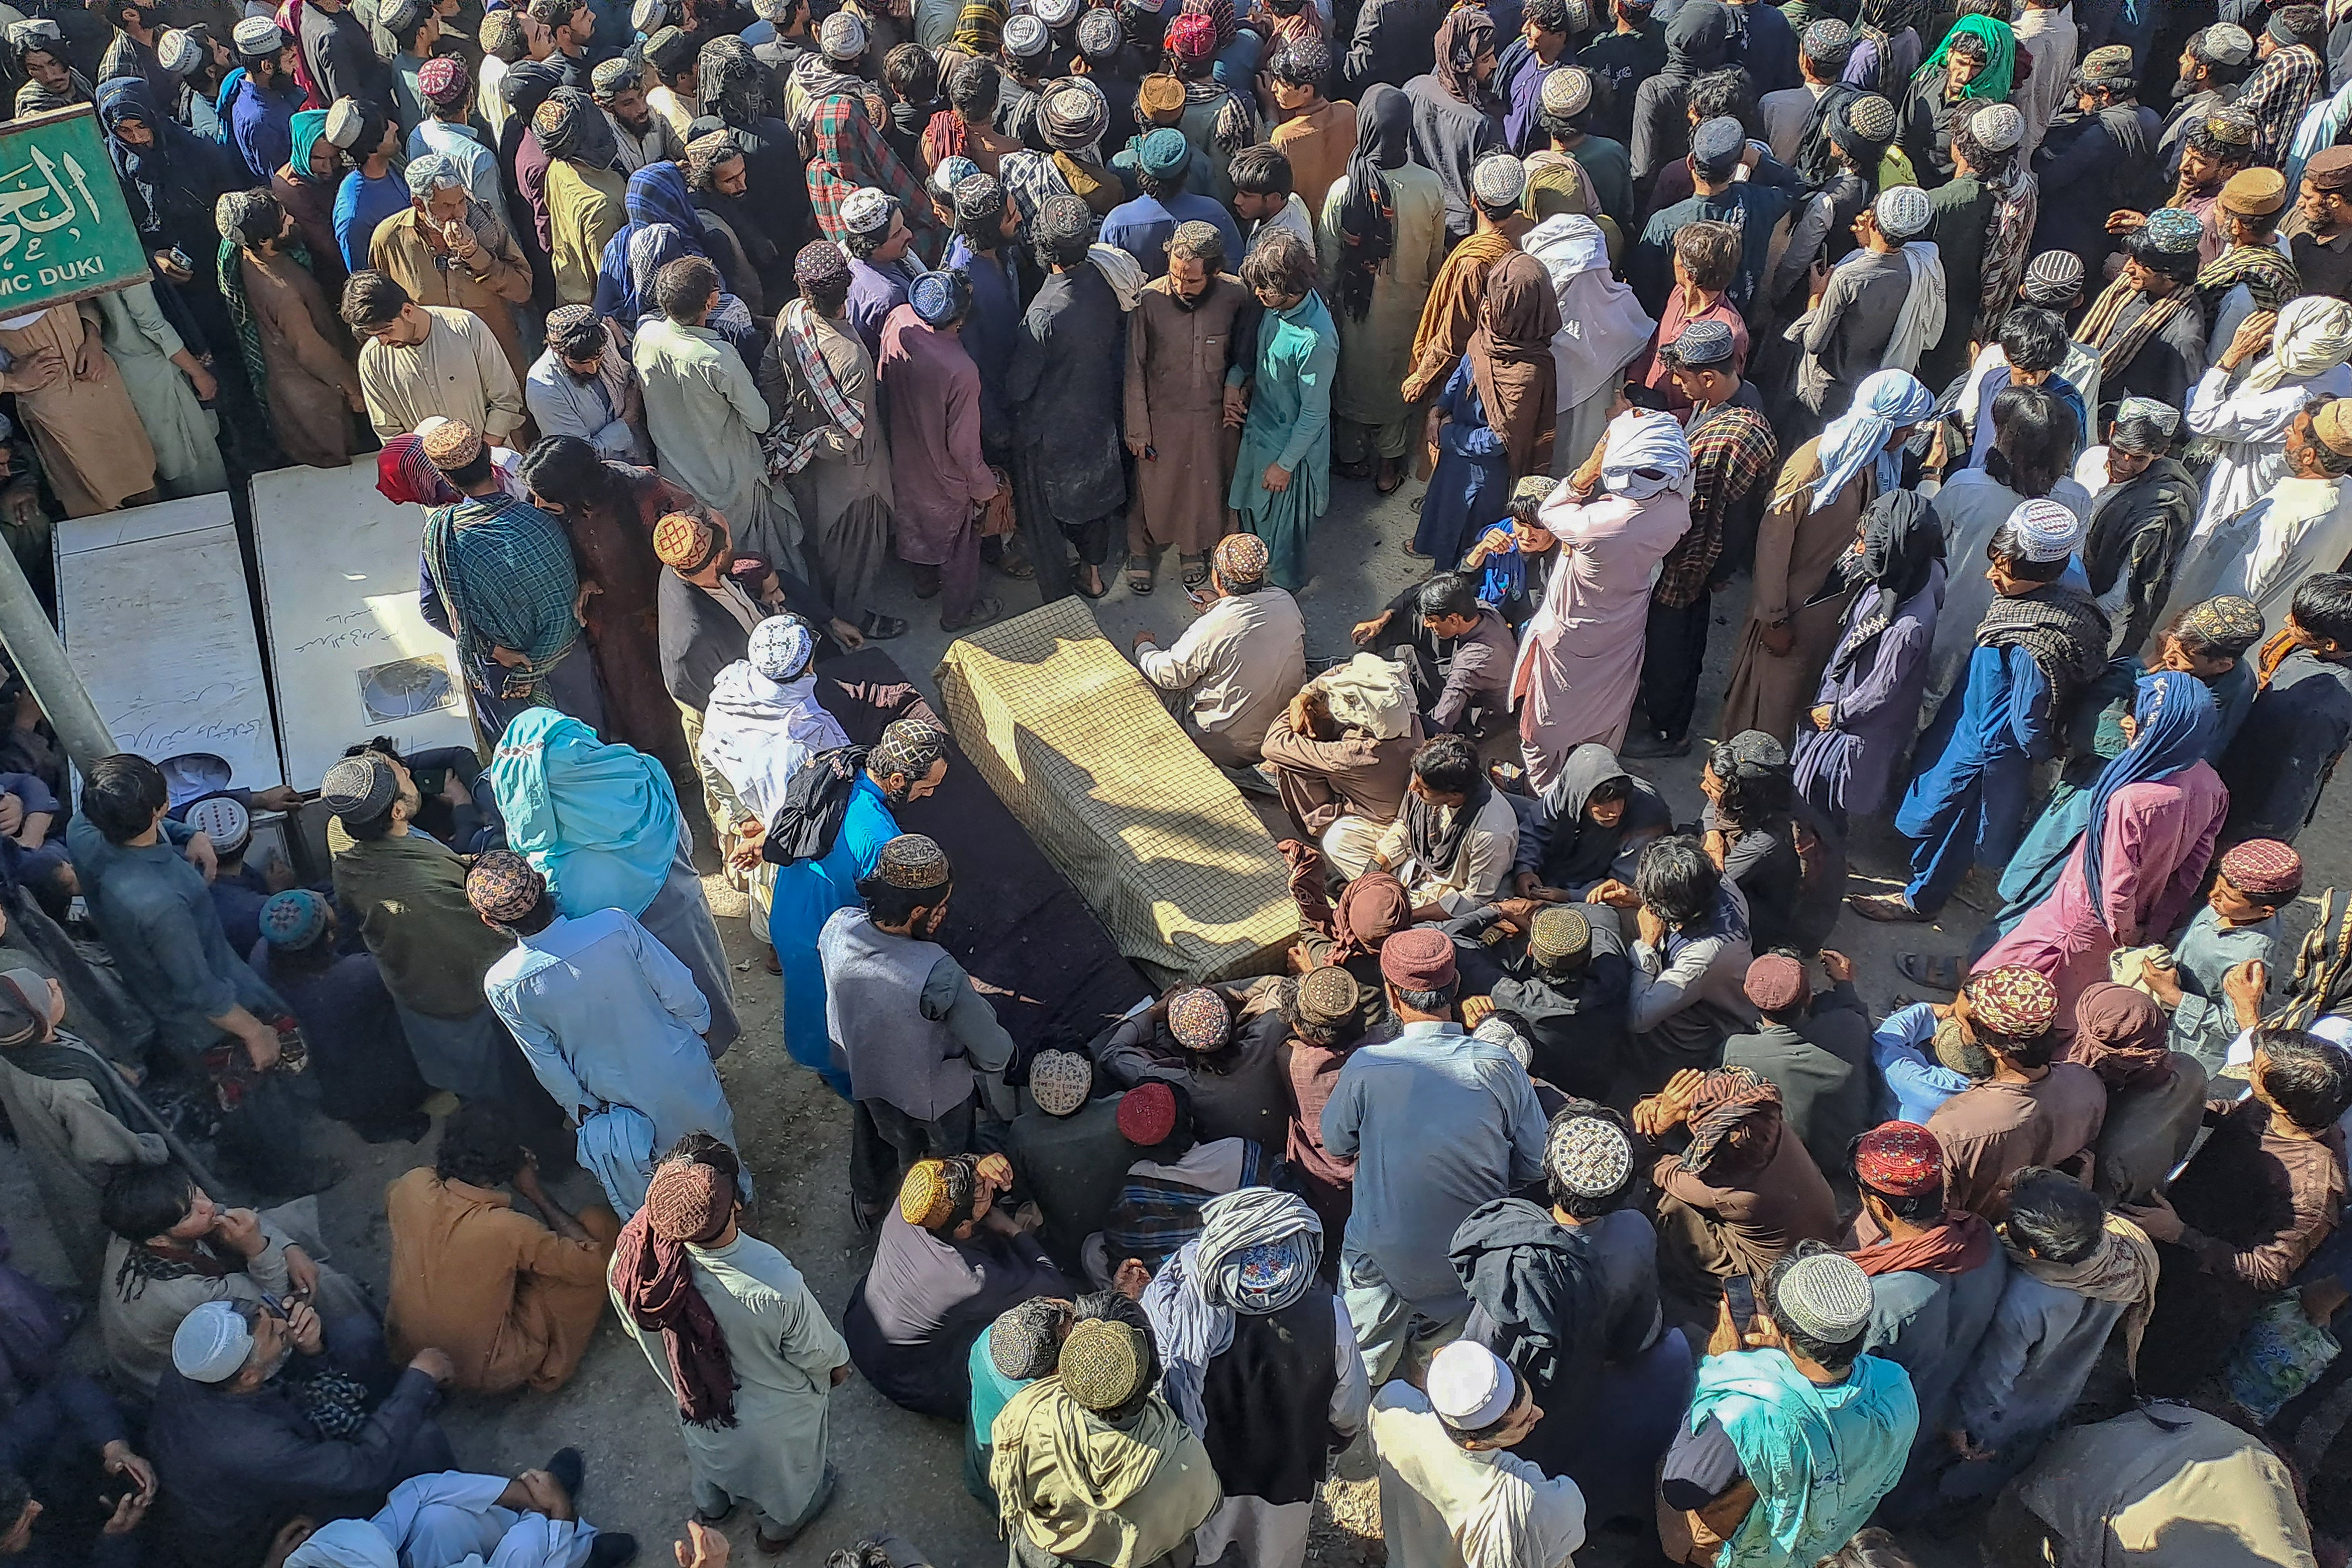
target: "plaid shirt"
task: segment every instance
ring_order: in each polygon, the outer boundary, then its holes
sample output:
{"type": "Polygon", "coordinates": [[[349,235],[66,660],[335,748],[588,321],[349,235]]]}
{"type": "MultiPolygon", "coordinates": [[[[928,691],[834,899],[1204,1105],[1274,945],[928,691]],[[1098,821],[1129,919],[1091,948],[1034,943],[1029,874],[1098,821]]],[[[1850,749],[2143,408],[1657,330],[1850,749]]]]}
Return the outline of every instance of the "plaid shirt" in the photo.
{"type": "Polygon", "coordinates": [[[2256,163],[2278,164],[2305,114],[2325,90],[2326,77],[2322,62],[2311,49],[2298,45],[2279,47],[2265,59],[2246,83],[2233,108],[2252,117],[2257,124],[2256,163]]]}
{"type": "Polygon", "coordinates": [[[510,699],[529,695],[536,680],[572,648],[581,630],[574,610],[580,587],[569,537],[552,516],[502,494],[464,499],[429,514],[423,542],[424,587],[453,623],[452,632],[468,656],[476,686],[510,699]],[[528,666],[509,669],[495,661],[491,650],[501,647],[526,654],[528,666]]]}
{"type": "Polygon", "coordinates": [[[898,200],[908,225],[921,235],[934,226],[929,204],[912,176],[882,139],[856,94],[838,91],[819,100],[813,110],[808,132],[814,148],[806,165],[806,181],[821,235],[839,244],[846,239],[848,232],[840,216],[841,203],[856,189],[871,186],[898,200]]]}
{"type": "Polygon", "coordinates": [[[1725,525],[1734,507],[1753,493],[1761,479],[1773,471],[1779,460],[1777,439],[1768,421],[1759,412],[1739,403],[1725,403],[1703,414],[1687,433],[1692,456],[1693,494],[1690,528],[1665,558],[1653,591],[1654,602],[1665,609],[1687,608],[1701,595],[1722,549],[1725,525]]]}
{"type": "MultiPolygon", "coordinates": [[[[1162,1176],[1139,1175],[1131,1170],[1105,1228],[1109,1251],[1117,1259],[1136,1258],[1154,1270],[1202,1230],[1202,1208],[1217,1194],[1162,1176]]],[[[1281,1165],[1255,1142],[1244,1141],[1241,1186],[1271,1185],[1281,1165]]]]}

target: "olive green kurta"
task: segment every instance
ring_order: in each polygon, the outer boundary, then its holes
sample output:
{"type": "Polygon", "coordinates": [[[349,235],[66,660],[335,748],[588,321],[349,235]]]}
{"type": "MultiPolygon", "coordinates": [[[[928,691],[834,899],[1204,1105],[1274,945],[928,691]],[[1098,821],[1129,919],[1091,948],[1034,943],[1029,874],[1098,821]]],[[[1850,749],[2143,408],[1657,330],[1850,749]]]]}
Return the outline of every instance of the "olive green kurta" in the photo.
{"type": "MultiPolygon", "coordinates": [[[[1381,172],[1391,190],[1396,235],[1391,253],[1376,273],[1370,308],[1362,320],[1353,320],[1339,304],[1336,286],[1339,263],[1346,249],[1339,221],[1351,183],[1345,173],[1332,183],[1324,200],[1318,222],[1318,247],[1323,289],[1339,331],[1341,350],[1331,412],[1335,418],[1376,426],[1394,425],[1411,413],[1400,390],[1412,368],[1412,349],[1425,303],[1446,253],[1444,192],[1435,173],[1414,163],[1381,172]]],[[[1402,445],[1382,455],[1400,456],[1402,445]]]]}

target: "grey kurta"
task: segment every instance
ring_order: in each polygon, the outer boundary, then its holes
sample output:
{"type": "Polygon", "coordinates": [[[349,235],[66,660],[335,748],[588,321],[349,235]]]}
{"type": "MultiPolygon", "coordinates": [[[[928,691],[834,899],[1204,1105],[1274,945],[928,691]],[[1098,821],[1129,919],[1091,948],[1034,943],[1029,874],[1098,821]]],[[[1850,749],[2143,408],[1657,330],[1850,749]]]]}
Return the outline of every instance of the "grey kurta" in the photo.
{"type": "Polygon", "coordinates": [[[83,1288],[98,1284],[108,1236],[99,1218],[100,1194],[108,1176],[117,1166],[163,1165],[171,1156],[158,1134],[131,1131],[106,1109],[95,1087],[79,1079],[39,1077],[18,1068],[0,1052],[0,1101],[46,1207],[51,1228],[83,1288]]]}
{"type": "Polygon", "coordinates": [[[1872,1277],[1873,1302],[1864,1351],[1902,1365],[1909,1375],[1919,1409],[1917,1437],[1912,1448],[1916,1463],[1924,1461],[1929,1449],[1943,1444],[1953,1389],[1969,1363],[2001,1300],[2008,1271],[2006,1253],[1996,1244],[1988,1261],[1961,1274],[1904,1270],[1872,1277]]]}
{"type": "Polygon", "coordinates": [[[1952,1418],[1982,1448],[2002,1450],[1998,1460],[1962,1466],[1947,1476],[1945,1490],[1950,1495],[1972,1495],[1996,1485],[2025,1462],[2044,1434],[2056,1427],[2077,1399],[2127,1303],[2095,1299],[2045,1283],[2022,1269],[2010,1269],[2000,1300],[1968,1367],[1954,1387],[1952,1418]]]}
{"type": "Polygon", "coordinates": [[[873,359],[859,338],[838,319],[817,318],[814,329],[818,346],[841,397],[859,411],[863,427],[855,440],[835,423],[800,369],[788,329],[781,317],[761,364],[758,386],[768,405],[796,436],[818,433],[811,460],[795,481],[797,503],[803,514],[807,550],[819,585],[841,617],[856,624],[871,607],[875,583],[888,549],[893,498],[887,434],[873,359]]]}
{"type": "Polygon", "coordinates": [[[197,401],[194,387],[170,356],[185,350],[184,341],[162,313],[150,283],[141,282],[124,290],[98,296],[102,342],[117,366],[156,455],[156,483],[166,499],[226,490],[226,470],[216,440],[217,416],[197,401]]]}
{"type": "MultiPolygon", "coordinates": [[[[779,1530],[798,1521],[819,1489],[826,1464],[831,1375],[849,1362],[847,1348],[794,1265],[769,1243],[740,1233],[731,1244],[709,1248],[688,1245],[694,1285],[720,1325],[735,1378],[733,1427],[680,1425],[697,1506],[716,1513],[731,1499],[750,1502],[779,1530]]],[[[663,1334],[639,1329],[615,1290],[616,1312],[625,1330],[636,1339],[658,1377],[676,1396],[663,1334]]]]}

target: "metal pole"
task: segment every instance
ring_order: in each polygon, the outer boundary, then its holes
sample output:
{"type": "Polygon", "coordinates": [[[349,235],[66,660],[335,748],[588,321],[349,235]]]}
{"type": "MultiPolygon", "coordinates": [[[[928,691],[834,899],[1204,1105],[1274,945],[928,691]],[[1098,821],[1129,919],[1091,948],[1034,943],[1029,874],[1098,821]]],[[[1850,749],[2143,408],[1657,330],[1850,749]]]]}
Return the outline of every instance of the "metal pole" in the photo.
{"type": "Polygon", "coordinates": [[[37,698],[74,766],[86,775],[98,760],[119,750],[109,728],[68,661],[64,647],[14,553],[0,545],[0,643],[37,698]]]}

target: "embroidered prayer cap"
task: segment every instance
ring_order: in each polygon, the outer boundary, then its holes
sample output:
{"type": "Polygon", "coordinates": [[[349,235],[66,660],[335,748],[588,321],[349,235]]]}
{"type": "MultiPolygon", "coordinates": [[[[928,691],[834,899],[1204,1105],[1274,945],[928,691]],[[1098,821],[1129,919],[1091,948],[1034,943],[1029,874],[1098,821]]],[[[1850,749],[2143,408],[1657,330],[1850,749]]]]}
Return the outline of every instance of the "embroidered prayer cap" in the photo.
{"type": "Polygon", "coordinates": [[[1498,1045],[1507,1051],[1521,1069],[1529,1068],[1532,1061],[1532,1045],[1523,1033],[1498,1013],[1489,1015],[1470,1031],[1470,1038],[1498,1045]]]}
{"type": "Polygon", "coordinates": [[[1156,179],[1165,180],[1175,177],[1188,167],[1191,157],[1191,145],[1180,131],[1171,128],[1160,128],[1149,132],[1141,139],[1137,154],[1141,172],[1156,179]]]}
{"type": "Polygon", "coordinates": [[[2021,965],[2008,965],[1969,977],[1965,988],[1971,1018],[1997,1035],[2018,1040],[2032,1039],[2047,1031],[2057,1012],[2058,996],[2053,982],[2038,971],[2021,965]]]}
{"type": "Polygon", "coordinates": [[[719,534],[709,521],[687,513],[670,513],[659,519],[653,533],[653,549],[658,562],[680,570],[691,570],[707,559],[719,541],[719,534]]]}
{"type": "Polygon", "coordinates": [[[1965,1027],[1956,1019],[1947,1018],[1938,1021],[1932,1040],[1933,1053],[1940,1065],[1974,1081],[1981,1081],[1990,1076],[1994,1067],[1989,1051],[1972,1039],[1965,1027]]]}
{"type": "Polygon", "coordinates": [[[193,1382],[212,1385],[226,1382],[243,1369],[254,1345],[254,1335],[234,1304],[222,1299],[202,1301],[182,1320],[172,1338],[172,1355],[174,1370],[193,1382]]]}
{"type": "Polygon", "coordinates": [[[274,894],[263,904],[257,916],[260,933],[272,947],[299,948],[310,945],[324,928],[329,905],[320,894],[306,889],[292,889],[274,894]]]}
{"type": "Polygon", "coordinates": [[[807,623],[795,615],[769,616],[753,629],[748,642],[748,659],[753,669],[767,679],[780,684],[793,681],[806,672],[815,648],[814,636],[807,623]]]}
{"type": "Polygon", "coordinates": [[[1381,968],[1384,978],[1401,991],[1433,992],[1448,990],[1457,983],[1458,976],[1456,956],[1451,937],[1433,926],[1416,926],[1393,934],[1381,947],[1381,968]]]}
{"type": "Polygon", "coordinates": [[[219,793],[200,799],[187,807],[182,817],[188,826],[205,833],[223,857],[233,856],[246,849],[251,838],[251,813],[246,804],[232,794],[219,793]]]}
{"type": "Polygon", "coordinates": [[[2313,155],[2303,167],[2302,179],[2305,185],[2319,192],[2338,193],[2352,191],[2352,147],[2336,146],[2324,149],[2313,155]]]}
{"type": "Polygon", "coordinates": [[[655,1236],[673,1242],[692,1242],[709,1239],[723,1229],[734,1207],[733,1184],[712,1166],[683,1158],[668,1160],[656,1167],[649,1183],[644,1206],[649,1229],[655,1236]]]}
{"type": "Polygon", "coordinates": [[[2203,225],[2200,219],[2184,209],[2167,207],[2148,214],[2142,231],[2149,244],[2159,252],[2169,255],[2184,255],[2197,250],[2202,240],[2203,225]]]}
{"type": "Polygon", "coordinates": [[[2223,22],[2206,26],[2193,37],[2190,47],[2198,57],[2206,63],[2231,66],[2246,63],[2255,51],[2255,41],[2246,29],[2237,24],[2223,22]]]}
{"type": "Polygon", "coordinates": [[[2287,193],[2284,174],[2274,167],[2256,166],[2241,171],[2223,183],[2218,202],[2225,211],[2242,215],[2261,217],[2279,212],[2286,204],[2287,193]]]}
{"type": "Polygon", "coordinates": [[[1047,243],[1065,243],[1089,235],[1093,227],[1093,215],[1084,202],[1074,195],[1058,193],[1047,197],[1040,205],[1032,225],[1033,235],[1039,240],[1047,243]]]}
{"type": "Polygon", "coordinates": [[[1077,1052],[1049,1049],[1040,1051],[1032,1061],[1029,1071],[1029,1089],[1040,1110],[1052,1116],[1066,1117],[1075,1113],[1087,1101],[1093,1080],[1093,1066],[1088,1057],[1077,1052]]]}
{"type": "Polygon", "coordinates": [[[2179,411],[2160,401],[2133,395],[2125,397],[2119,405],[2110,436],[2110,444],[2122,451],[2142,455],[2160,454],[2166,450],[2179,429],[2181,417],[2179,411]]]}
{"type": "Polygon", "coordinates": [[[2133,76],[2133,52],[2126,45],[2108,45],[2093,50],[2083,58],[2076,70],[2077,79],[2087,85],[2111,85],[2129,82],[2133,76]]]}
{"type": "Polygon", "coordinates": [[[1429,1365],[1425,1391],[1433,1410],[1449,1426],[1463,1432],[1487,1427],[1506,1416],[1517,1401],[1517,1381],[1508,1367],[1488,1349],[1469,1340],[1458,1340],[1438,1351],[1429,1365]]]}
{"type": "Polygon", "coordinates": [[[1976,110],[1967,122],[1970,136],[1988,152],[1996,153],[2011,151],[2021,143],[2025,126],[2022,114],[2015,105],[2006,102],[1984,105],[1976,110]]]}
{"type": "Polygon", "coordinates": [[[478,914],[494,924],[507,925],[529,915],[547,890],[545,877],[523,856],[509,849],[496,849],[482,852],[466,876],[465,890],[468,903],[478,914]]]}
{"type": "Polygon", "coordinates": [[[1179,58],[1191,61],[1207,58],[1215,52],[1215,29],[1213,22],[1204,15],[1188,12],[1178,16],[1167,28],[1164,37],[1164,44],[1168,52],[1179,58]]]}
{"type": "Polygon", "coordinates": [[[1097,8],[1088,10],[1077,25],[1076,41],[1080,53],[1090,60],[1102,60],[1115,55],[1125,44],[1125,32],[1115,13],[1108,9],[1097,8]]]}
{"type": "Polygon", "coordinates": [[[1091,1318],[1075,1324],[1061,1346],[1057,1369],[1062,1385],[1083,1408],[1096,1412],[1118,1410],[1140,1394],[1150,1362],[1140,1333],[1126,1322],[1091,1318]]]}
{"type": "Polygon", "coordinates": [[[2259,608],[2251,601],[2238,595],[2221,595],[2199,602],[2182,613],[2173,627],[2176,632],[2210,649],[2227,649],[2241,653],[2262,641],[2267,627],[2259,608]]]}
{"type": "Polygon", "coordinates": [[[1810,997],[1810,984],[1801,962],[1783,954],[1769,953],[1755,957],[1746,972],[1743,988],[1748,1000],[1764,1012],[1776,1013],[1792,1009],[1810,997]]]}
{"type": "Polygon", "coordinates": [[[888,194],[874,187],[858,187],[842,198],[839,208],[840,219],[847,232],[859,235],[879,234],[887,231],[897,203],[888,194]]]}
{"type": "Polygon", "coordinates": [[[1704,369],[1730,362],[1737,349],[1735,336],[1727,324],[1710,316],[1689,320],[1661,356],[1672,364],[1692,369],[1704,369]]]}
{"type": "Polygon", "coordinates": [[[1327,965],[1308,970],[1298,981],[1295,1008],[1300,1022],[1310,1027],[1328,1029],[1359,1017],[1364,1001],[1363,990],[1350,972],[1337,965],[1327,965]]]}
{"type": "Polygon", "coordinates": [[[1262,583],[1270,564],[1270,551],[1263,538],[1254,533],[1241,532],[1223,537],[1214,548],[1213,561],[1219,578],[1229,587],[1248,588],[1262,583]]]}
{"type": "Polygon", "coordinates": [[[398,780],[391,764],[382,754],[371,750],[341,759],[330,768],[321,781],[320,799],[331,813],[349,821],[369,821],[383,815],[398,793],[398,780]]]}
{"type": "Polygon", "coordinates": [[[418,71],[417,81],[419,93],[436,108],[449,108],[463,99],[468,84],[468,77],[461,62],[453,57],[442,56],[427,61],[418,71]]]}
{"type": "Polygon", "coordinates": [[[942,159],[933,172],[928,183],[929,191],[936,196],[951,201],[956,186],[966,178],[981,172],[977,164],[971,159],[958,155],[942,159]]]}
{"type": "Polygon", "coordinates": [[[2320,443],[2338,456],[2352,455],[2352,400],[2335,399],[2323,405],[2314,416],[2314,432],[2320,443]]]}
{"type": "Polygon", "coordinates": [[[1824,1343],[1839,1345],[1858,1336],[1869,1322],[1874,1300],[1870,1281],[1857,1263],[1842,1253],[1825,1250],[1802,1256],[1775,1279],[1770,1309],[1775,1319],[1824,1343]]]}
{"type": "Polygon", "coordinates": [[[355,99],[344,97],[334,100],[328,108],[323,131],[324,139],[338,149],[349,151],[359,141],[366,119],[366,112],[355,99]]]}
{"type": "Polygon", "coordinates": [[[1232,1023],[1231,1011],[1223,998],[1209,987],[1197,985],[1177,991],[1168,1001],[1168,1021],[1171,1033],[1187,1051],[1210,1051],[1223,1046],[1231,1037],[1232,1023]]]}
{"type": "Polygon", "coordinates": [[[269,16],[255,16],[242,19],[233,27],[231,35],[233,45],[240,55],[253,58],[266,58],[275,56],[288,42],[286,35],[269,16]]]}
{"type": "Polygon", "coordinates": [[[1907,241],[1924,233],[1932,218],[1932,207],[1927,193],[1916,185],[1896,185],[1881,192],[1873,204],[1873,212],[1881,231],[1890,238],[1907,241]]]}
{"type": "Polygon", "coordinates": [[[886,842],[877,861],[876,873],[889,886],[915,890],[946,886],[951,879],[949,859],[936,841],[924,834],[902,833],[886,842]]]}
{"type": "MultiPolygon", "coordinates": [[[[1138,111],[1147,117],[1177,113],[1183,108],[1187,99],[1182,79],[1170,73],[1160,72],[1145,76],[1139,84],[1138,97],[1138,111]]],[[[1147,159],[1145,165],[1146,172],[1153,172],[1147,159]]]]}
{"type": "Polygon", "coordinates": [[[2252,116],[2234,108],[2223,108],[2209,113],[2204,121],[2207,133],[2215,141],[2232,147],[2252,147],[2258,132],[2258,125],[2252,116]]]}
{"type": "Polygon", "coordinates": [[[676,76],[697,58],[698,45],[683,30],[674,26],[662,26],[646,37],[645,57],[658,73],[665,76],[676,76]]]}
{"type": "Polygon", "coordinates": [[[1000,39],[1003,52],[1013,57],[1026,60],[1044,56],[1051,44],[1049,31],[1045,22],[1033,15],[1024,13],[1009,17],[1003,26],[1000,39]]]}
{"type": "Polygon", "coordinates": [[[601,102],[613,97],[638,80],[641,69],[639,63],[625,56],[610,58],[599,63],[591,72],[590,84],[592,96],[601,102]]]}
{"type": "Polygon", "coordinates": [[[1525,164],[1519,158],[1507,152],[1493,152],[1478,160],[1472,172],[1473,190],[1477,201],[1489,207],[1506,207],[1517,205],[1525,194],[1528,180],[1525,164]]]}
{"type": "Polygon", "coordinates": [[[2285,897],[2298,894],[2304,878],[2303,863],[2296,851],[2287,843],[2274,839],[2255,839],[2233,846],[2220,858],[2220,873],[2244,894],[2263,897],[2285,897]]]}
{"type": "Polygon", "coordinates": [[[908,298],[917,316],[929,326],[941,327],[953,323],[970,299],[970,287],[964,274],[955,269],[936,269],[920,274],[908,287],[908,298]]]}
{"type": "Polygon", "coordinates": [[[846,286],[850,282],[849,259],[838,245],[830,240],[819,239],[805,244],[793,256],[793,277],[803,294],[814,292],[832,292],[846,286]]]}
{"type": "Polygon", "coordinates": [[[1080,0],[1033,0],[1032,11],[1051,28],[1058,28],[1068,25],[1076,18],[1080,8],[1080,0]]]}
{"type": "Polygon", "coordinates": [[[945,1162],[936,1158],[918,1159],[903,1179],[898,1200],[898,1212],[908,1223],[929,1230],[946,1220],[954,1207],[947,1185],[945,1162]]]}
{"type": "Polygon", "coordinates": [[[184,76],[194,71],[203,63],[204,52],[196,38],[182,29],[170,28],[158,35],[155,47],[158,63],[167,71],[177,76],[184,76]]]}
{"type": "Polygon", "coordinates": [[[1944,1183],[1944,1155],[1938,1139],[1927,1127],[1906,1121],[1890,1121],[1868,1131],[1856,1140],[1853,1155],[1857,1181],[1883,1197],[1909,1197],[1937,1190],[1944,1183]]]}
{"type": "Polygon", "coordinates": [[[2038,498],[2021,503],[2009,516],[2005,525],[2016,534],[2028,562],[2045,563],[2064,559],[2080,545],[2084,527],[2070,507],[2053,500],[2038,498]]]}
{"type": "Polygon", "coordinates": [[[1529,925],[1528,946],[1529,958],[1539,967],[1549,968],[1589,953],[1591,943],[1591,925],[1581,909],[1569,905],[1549,905],[1537,911],[1529,925]]]}
{"type": "Polygon", "coordinates": [[[1039,128],[1050,146],[1060,151],[1078,151],[1097,142],[1108,129],[1109,114],[1108,100],[1092,82],[1069,77],[1048,86],[1040,97],[1037,112],[1039,128]]]}
{"type": "Polygon", "coordinates": [[[819,30],[820,46],[824,56],[833,61],[845,63],[856,60],[866,50],[867,44],[867,32],[863,21],[856,13],[844,8],[826,17],[819,30]]]}
{"type": "Polygon", "coordinates": [[[867,754],[867,770],[874,778],[886,779],[895,774],[911,780],[924,779],[947,753],[948,734],[925,717],[907,717],[893,721],[867,754]]]}
{"type": "Polygon", "coordinates": [[[1041,1295],[1015,1306],[998,1316],[989,1331],[991,1362],[1000,1376],[1014,1382],[1030,1382],[1054,1372],[1060,1354],[1059,1329],[1067,1310],[1061,1302],[1041,1295]]]}
{"type": "Polygon", "coordinates": [[[953,188],[952,203],[958,220],[967,224],[978,224],[1001,215],[1004,208],[1005,198],[1002,183],[993,176],[975,172],[959,181],[953,188]]]}
{"type": "Polygon", "coordinates": [[[1548,498],[1561,482],[1542,475],[1531,475],[1518,480],[1514,486],[1511,497],[1512,500],[1535,499],[1540,501],[1548,498]]]}
{"type": "Polygon", "coordinates": [[[1692,133],[1690,159],[1696,172],[1713,181],[1727,176],[1743,156],[1746,143],[1745,131],[1737,118],[1719,116],[1702,122],[1692,133]]]}
{"type": "Polygon", "coordinates": [[[1867,141],[1883,144],[1893,141],[1898,124],[1895,108],[1888,99],[1875,93],[1865,93],[1850,101],[1844,111],[1846,121],[1855,134],[1867,141]]]}
{"type": "Polygon", "coordinates": [[[1562,1115],[1548,1130],[1544,1159],[1548,1178],[1574,1196],[1586,1198],[1604,1198],[1620,1191],[1632,1177],[1634,1153],[1626,1132],[1612,1120],[1593,1115],[1562,1115]]]}
{"type": "Polygon", "coordinates": [[[1803,57],[1817,64],[1839,64],[1850,54],[1856,44],[1854,33],[1847,23],[1834,17],[1825,17],[1807,25],[1801,37],[1801,52],[1803,57]]]}
{"type": "Polygon", "coordinates": [[[1173,1132],[1177,1118],[1177,1105],[1173,1091],[1167,1083],[1150,1079],[1125,1092],[1119,1101],[1115,1121],[1121,1135],[1138,1148],[1151,1148],[1166,1141],[1173,1132]]]}
{"type": "Polygon", "coordinates": [[[484,449],[481,434],[473,426],[453,419],[436,416],[421,423],[416,431],[422,450],[432,466],[445,474],[463,469],[476,460],[484,449]]]}
{"type": "Polygon", "coordinates": [[[1592,91],[1591,77],[1581,68],[1574,66],[1563,66],[1550,71],[1542,79],[1539,102],[1542,112],[1562,118],[1572,116],[1584,110],[1590,104],[1592,91]]]}
{"type": "Polygon", "coordinates": [[[2028,263],[2020,289],[2020,297],[2027,303],[2044,308],[2063,306],[2081,293],[2085,272],[2080,257],[2070,251],[2055,250],[2035,255],[2028,263]]]}
{"type": "Polygon", "coordinates": [[[1186,14],[1197,13],[1208,16],[1213,24],[1217,47],[1221,50],[1233,42],[1238,32],[1238,16],[1234,0],[1183,0],[1181,10],[1186,14]]]}

